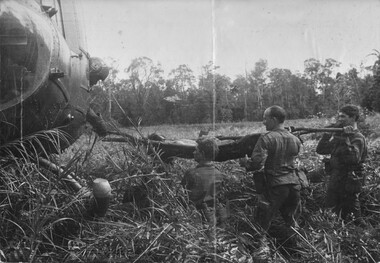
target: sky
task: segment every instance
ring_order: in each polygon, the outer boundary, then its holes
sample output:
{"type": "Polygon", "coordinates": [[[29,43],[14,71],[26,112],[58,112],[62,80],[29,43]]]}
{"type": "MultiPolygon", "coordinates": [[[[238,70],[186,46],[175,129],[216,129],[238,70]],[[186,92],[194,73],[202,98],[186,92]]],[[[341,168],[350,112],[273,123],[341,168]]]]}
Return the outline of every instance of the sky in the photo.
{"type": "Polygon", "coordinates": [[[220,67],[217,72],[233,78],[253,69],[256,62],[262,59],[267,60],[269,68],[285,68],[297,72],[303,72],[305,59],[316,58],[322,62],[329,57],[342,63],[341,71],[346,71],[351,67],[359,68],[361,64],[372,65],[376,57],[370,55],[374,49],[380,50],[380,0],[171,0],[81,0],[88,47],[87,48],[91,56],[103,58],[108,62],[114,59],[120,70],[127,68],[133,59],[144,56],[152,59],[154,63],[160,63],[166,75],[182,64],[187,64],[197,76],[209,61],[220,67]]]}

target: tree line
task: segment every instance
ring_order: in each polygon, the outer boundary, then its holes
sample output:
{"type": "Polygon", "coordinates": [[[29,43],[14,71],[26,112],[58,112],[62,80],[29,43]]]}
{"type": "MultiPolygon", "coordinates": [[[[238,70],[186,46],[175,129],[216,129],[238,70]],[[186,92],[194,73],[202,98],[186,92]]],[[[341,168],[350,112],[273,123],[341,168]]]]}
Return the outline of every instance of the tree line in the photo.
{"type": "Polygon", "coordinates": [[[276,105],[284,107],[287,111],[289,119],[306,118],[322,114],[328,116],[334,115],[342,105],[349,103],[360,105],[364,109],[370,111],[380,111],[380,54],[376,49],[372,55],[377,56],[376,61],[371,67],[357,69],[353,68],[343,73],[336,72],[341,63],[331,58],[321,61],[311,58],[304,61],[304,72],[293,73],[288,69],[276,68],[270,69],[266,60],[262,59],[256,62],[253,69],[248,70],[234,79],[218,73],[218,67],[211,62],[204,66],[200,75],[196,77],[193,71],[186,65],[180,65],[169,73],[165,79],[161,65],[146,57],[140,57],[133,60],[127,69],[123,70],[125,77],[120,78],[121,72],[112,66],[109,76],[105,81],[93,86],[91,106],[107,119],[113,119],[125,126],[131,126],[131,121],[146,125],[169,124],[190,124],[197,123],[255,121],[261,120],[263,111],[267,106],[276,105]]]}

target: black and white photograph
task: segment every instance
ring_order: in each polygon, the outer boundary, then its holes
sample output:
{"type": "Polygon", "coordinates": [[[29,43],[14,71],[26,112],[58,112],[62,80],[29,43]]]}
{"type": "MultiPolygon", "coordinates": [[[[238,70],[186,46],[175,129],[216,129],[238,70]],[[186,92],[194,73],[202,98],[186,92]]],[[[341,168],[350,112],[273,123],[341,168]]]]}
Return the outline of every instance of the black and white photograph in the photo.
{"type": "Polygon", "coordinates": [[[194,263],[291,263],[295,262],[380,263],[380,0],[44,0],[0,0],[0,262],[116,262],[147,263],[173,262],[194,263]]]}

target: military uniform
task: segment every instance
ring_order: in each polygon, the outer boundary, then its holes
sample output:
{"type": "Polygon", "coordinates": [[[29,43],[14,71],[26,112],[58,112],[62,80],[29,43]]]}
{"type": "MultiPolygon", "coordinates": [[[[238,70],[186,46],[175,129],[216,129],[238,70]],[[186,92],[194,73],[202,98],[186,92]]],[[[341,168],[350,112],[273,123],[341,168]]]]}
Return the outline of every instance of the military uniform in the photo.
{"type": "Polygon", "coordinates": [[[276,211],[279,210],[285,222],[289,226],[297,226],[295,215],[300,203],[300,184],[299,179],[295,172],[296,171],[295,160],[300,151],[301,143],[299,139],[288,131],[284,129],[275,129],[264,134],[260,137],[252,153],[251,159],[247,163],[246,167],[248,171],[257,171],[264,170],[262,176],[265,176],[265,190],[263,194],[268,202],[268,206],[260,208],[260,214],[257,219],[264,230],[268,230],[276,211]]]}
{"type": "Polygon", "coordinates": [[[341,213],[342,218],[346,219],[348,215],[352,213],[357,218],[361,217],[360,209],[359,194],[361,190],[361,187],[364,182],[363,169],[363,164],[367,156],[367,146],[365,137],[357,130],[353,133],[347,134],[334,134],[334,137],[330,134],[324,134],[317,146],[316,152],[319,154],[331,154],[331,158],[326,164],[326,173],[330,175],[327,188],[326,200],[325,201],[327,207],[331,207],[337,214],[341,213]]]}
{"type": "Polygon", "coordinates": [[[197,165],[197,167],[186,171],[183,179],[181,183],[188,191],[189,199],[195,206],[202,215],[204,220],[212,224],[216,223],[220,224],[224,223],[226,216],[225,209],[219,201],[218,195],[220,192],[223,182],[223,174],[219,170],[215,168],[212,162],[206,162],[197,165]]]}

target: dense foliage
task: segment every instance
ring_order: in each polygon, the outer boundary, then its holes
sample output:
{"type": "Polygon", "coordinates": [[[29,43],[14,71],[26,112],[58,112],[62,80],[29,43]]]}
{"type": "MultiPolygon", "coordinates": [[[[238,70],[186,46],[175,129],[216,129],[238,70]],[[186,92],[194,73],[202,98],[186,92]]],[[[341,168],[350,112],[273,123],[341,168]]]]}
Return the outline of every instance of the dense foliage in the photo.
{"type": "MultiPolygon", "coordinates": [[[[218,67],[210,63],[203,67],[201,75],[196,77],[191,69],[186,65],[181,65],[174,69],[165,77],[161,65],[155,63],[147,57],[141,57],[133,60],[130,66],[123,71],[113,68],[110,75],[106,81],[95,86],[92,95],[92,106],[105,117],[113,119],[126,126],[130,126],[130,121],[124,117],[128,116],[134,121],[142,120],[142,125],[224,122],[256,121],[261,119],[263,108],[276,104],[286,108],[290,118],[295,119],[320,115],[329,116],[334,113],[344,104],[351,103],[359,105],[370,111],[380,111],[380,73],[379,58],[372,67],[356,69],[352,68],[344,73],[338,72],[341,63],[333,59],[327,59],[323,62],[316,59],[309,59],[304,62],[304,72],[298,72],[294,73],[287,69],[276,68],[270,69],[266,60],[260,60],[255,63],[255,67],[234,79],[218,73],[218,67]]],[[[372,56],[380,58],[376,51],[372,56]]]]}
{"type": "MultiPolygon", "coordinates": [[[[23,158],[12,155],[0,159],[0,261],[11,262],[185,262],[255,262],[253,254],[260,246],[259,240],[260,232],[253,218],[258,200],[251,177],[233,160],[216,164],[226,175],[223,195],[229,203],[230,217],[226,228],[212,228],[202,223],[194,207],[189,206],[186,193],[179,184],[185,170],[195,165],[194,161],[179,159],[170,164],[162,163],[156,155],[148,155],[145,147],[99,141],[94,134],[88,133],[61,155],[51,156],[51,161],[64,166],[57,175],[37,161],[33,153],[23,153],[23,158]],[[83,186],[91,188],[91,182],[96,178],[105,178],[111,183],[113,195],[106,217],[90,217],[87,212],[91,204],[91,196],[86,188],[76,193],[64,180],[70,174],[83,186]]],[[[321,156],[315,154],[315,147],[319,134],[303,135],[304,147],[300,160],[310,171],[311,188],[303,192],[303,210],[299,221],[302,228],[292,233],[283,228],[281,219],[274,222],[270,232],[271,236],[265,262],[380,262],[380,214],[380,188],[379,169],[380,165],[379,116],[373,116],[368,119],[367,133],[369,140],[369,159],[366,167],[367,183],[361,196],[363,217],[368,226],[357,226],[351,222],[344,223],[329,211],[322,208],[326,185],[326,177],[322,170],[321,156]]],[[[153,130],[171,137],[190,138],[199,131],[200,125],[154,127],[153,130]],[[187,134],[178,134],[185,129],[187,134]]],[[[261,126],[257,123],[219,125],[214,135],[227,135],[246,134],[261,126]]],[[[326,124],[326,119],[310,119],[302,121],[291,121],[288,125],[320,127],[326,124]]]]}

